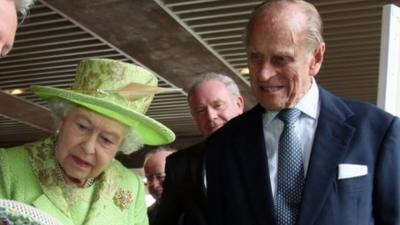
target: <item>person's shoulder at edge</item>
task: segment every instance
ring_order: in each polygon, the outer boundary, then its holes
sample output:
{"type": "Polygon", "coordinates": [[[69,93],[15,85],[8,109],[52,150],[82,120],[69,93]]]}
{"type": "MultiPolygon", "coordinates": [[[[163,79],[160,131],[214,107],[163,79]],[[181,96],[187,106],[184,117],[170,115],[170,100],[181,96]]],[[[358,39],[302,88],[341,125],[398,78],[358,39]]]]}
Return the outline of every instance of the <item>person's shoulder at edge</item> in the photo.
{"type": "Polygon", "coordinates": [[[224,126],[217,130],[209,136],[206,138],[205,142],[208,143],[212,140],[224,137],[229,138],[231,137],[228,135],[242,134],[243,132],[247,132],[247,127],[245,126],[252,126],[252,125],[251,121],[257,119],[257,115],[258,115],[262,114],[265,110],[258,104],[254,106],[249,110],[234,118],[227,122],[224,126]],[[240,133],[238,129],[242,129],[240,133]]]}
{"type": "MultiPolygon", "coordinates": [[[[14,146],[7,148],[0,148],[0,163],[3,161],[8,161],[4,158],[7,157],[7,159],[13,159],[18,160],[17,166],[18,165],[22,165],[29,162],[29,156],[28,158],[29,153],[26,147],[30,145],[34,145],[38,143],[40,143],[44,141],[43,139],[20,145],[14,146]]],[[[14,163],[6,162],[4,162],[11,166],[16,166],[14,163]]]]}
{"type": "Polygon", "coordinates": [[[177,151],[168,156],[166,160],[171,163],[181,163],[181,162],[193,157],[201,157],[202,153],[204,149],[203,147],[204,145],[204,141],[202,141],[195,144],[185,148],[177,151]]]}
{"type": "MultiPolygon", "coordinates": [[[[380,119],[377,121],[387,120],[391,120],[395,116],[380,108],[373,104],[368,102],[351,99],[345,97],[341,97],[337,96],[326,90],[320,87],[320,92],[323,96],[327,96],[332,97],[332,96],[337,99],[349,109],[354,115],[357,118],[365,120],[369,120],[367,119],[372,116],[380,119]]],[[[322,100],[321,104],[328,107],[334,107],[334,110],[336,110],[335,102],[325,102],[322,100]]],[[[373,121],[367,121],[370,122],[375,122],[373,121]]]]}

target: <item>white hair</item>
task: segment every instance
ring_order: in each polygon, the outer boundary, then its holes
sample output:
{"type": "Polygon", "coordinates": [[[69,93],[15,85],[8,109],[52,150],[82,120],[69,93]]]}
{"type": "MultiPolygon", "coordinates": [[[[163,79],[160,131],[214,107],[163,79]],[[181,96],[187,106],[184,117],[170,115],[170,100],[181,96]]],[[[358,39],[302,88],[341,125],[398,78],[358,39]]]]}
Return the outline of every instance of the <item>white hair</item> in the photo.
{"type": "Polygon", "coordinates": [[[250,18],[246,26],[244,37],[245,45],[247,47],[249,46],[250,32],[250,27],[254,21],[255,17],[259,14],[266,11],[271,10],[283,10],[286,6],[290,4],[294,4],[298,5],[301,11],[306,18],[306,26],[303,28],[306,33],[306,38],[309,49],[312,53],[318,45],[324,41],[323,36],[323,23],[320,15],[318,11],[314,5],[306,1],[302,0],[269,0],[271,1],[266,1],[257,6],[253,12],[251,13],[250,18]]]}
{"type": "Polygon", "coordinates": [[[191,85],[188,94],[188,100],[192,97],[194,93],[197,89],[199,85],[210,80],[214,80],[222,82],[230,93],[230,96],[233,101],[238,97],[241,96],[239,88],[233,79],[226,75],[213,72],[208,72],[198,75],[198,76],[191,85]]]}
{"type": "Polygon", "coordinates": [[[160,152],[164,152],[171,153],[171,154],[177,151],[176,149],[169,146],[158,146],[157,148],[150,150],[152,151],[147,152],[146,156],[145,154],[144,165],[146,161],[151,157],[156,154],[160,152]]]}
{"type": "Polygon", "coordinates": [[[30,8],[34,3],[37,0],[12,0],[14,1],[17,13],[19,13],[24,17],[26,16],[30,8]]]}

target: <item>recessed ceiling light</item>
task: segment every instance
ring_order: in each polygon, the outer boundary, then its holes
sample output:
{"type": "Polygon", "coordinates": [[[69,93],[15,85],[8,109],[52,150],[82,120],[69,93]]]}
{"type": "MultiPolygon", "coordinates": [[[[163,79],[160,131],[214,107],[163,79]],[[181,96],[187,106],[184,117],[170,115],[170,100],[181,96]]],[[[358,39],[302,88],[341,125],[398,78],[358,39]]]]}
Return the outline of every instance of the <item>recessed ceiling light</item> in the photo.
{"type": "Polygon", "coordinates": [[[243,75],[249,75],[249,70],[246,66],[246,68],[241,68],[239,71],[240,74],[243,75]]]}
{"type": "Polygon", "coordinates": [[[6,90],[2,91],[4,92],[11,95],[19,95],[25,93],[25,90],[23,89],[17,89],[19,88],[15,89],[6,90]]]}

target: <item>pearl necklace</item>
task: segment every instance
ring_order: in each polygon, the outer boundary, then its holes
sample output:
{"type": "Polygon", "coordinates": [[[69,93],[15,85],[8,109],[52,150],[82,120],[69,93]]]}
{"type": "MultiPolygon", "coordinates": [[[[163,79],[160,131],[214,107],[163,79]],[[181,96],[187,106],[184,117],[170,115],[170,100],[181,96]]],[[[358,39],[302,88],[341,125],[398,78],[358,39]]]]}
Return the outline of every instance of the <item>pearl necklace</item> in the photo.
{"type": "MultiPolygon", "coordinates": [[[[67,182],[66,182],[61,168],[59,164],[59,163],[56,162],[56,172],[57,178],[65,184],[67,184],[67,182]]],[[[85,183],[81,188],[86,188],[91,187],[94,182],[94,178],[91,178],[87,179],[85,183]]]]}

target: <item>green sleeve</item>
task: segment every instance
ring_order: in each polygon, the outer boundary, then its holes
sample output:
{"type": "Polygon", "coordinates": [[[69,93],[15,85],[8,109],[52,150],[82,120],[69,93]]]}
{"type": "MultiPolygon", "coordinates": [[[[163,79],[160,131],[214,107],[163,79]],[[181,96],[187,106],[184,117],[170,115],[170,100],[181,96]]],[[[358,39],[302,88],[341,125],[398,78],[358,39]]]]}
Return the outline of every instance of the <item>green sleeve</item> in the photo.
{"type": "Polygon", "coordinates": [[[10,179],[9,176],[10,175],[5,152],[6,150],[4,149],[0,149],[0,199],[10,199],[10,188],[8,184],[10,179]]]}
{"type": "Polygon", "coordinates": [[[0,149],[0,198],[14,200],[27,203],[31,203],[33,201],[42,194],[42,192],[37,179],[33,171],[30,160],[28,154],[26,150],[23,146],[12,147],[14,148],[4,149],[0,149]]]}

